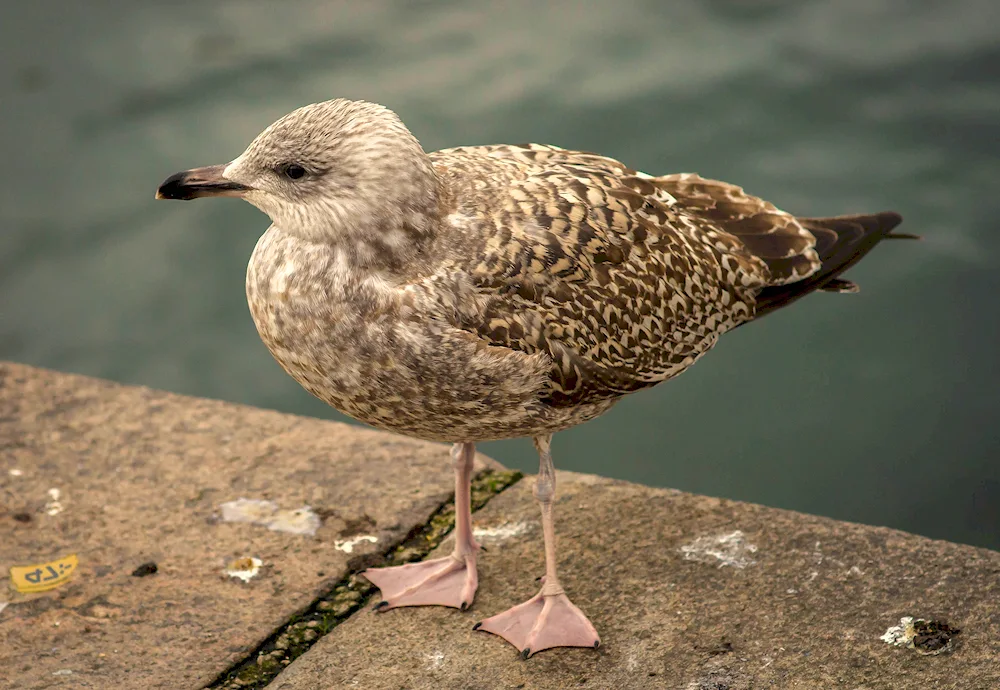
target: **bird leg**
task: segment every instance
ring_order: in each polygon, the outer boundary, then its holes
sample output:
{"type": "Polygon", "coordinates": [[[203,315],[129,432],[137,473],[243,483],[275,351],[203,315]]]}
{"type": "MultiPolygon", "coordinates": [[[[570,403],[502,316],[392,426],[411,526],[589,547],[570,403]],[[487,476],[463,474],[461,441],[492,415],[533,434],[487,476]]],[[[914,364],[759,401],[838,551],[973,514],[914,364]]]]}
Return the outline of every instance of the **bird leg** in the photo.
{"type": "Polygon", "coordinates": [[[381,590],[383,599],[375,608],[380,611],[406,606],[437,605],[459,608],[464,611],[471,606],[478,586],[477,553],[481,547],[473,538],[471,524],[471,481],[475,448],[474,443],[456,443],[451,450],[455,471],[455,512],[456,516],[455,549],[446,557],[394,567],[365,569],[362,574],[381,590]]]}
{"type": "Polygon", "coordinates": [[[580,609],[571,602],[562,589],[556,571],[556,551],[552,504],[555,493],[555,475],[550,450],[551,435],[534,439],[540,455],[540,466],[533,492],[541,511],[545,548],[546,572],[540,592],[526,602],[476,624],[473,628],[499,635],[519,649],[523,660],[544,649],[561,646],[598,648],[600,639],[594,627],[580,609]]]}

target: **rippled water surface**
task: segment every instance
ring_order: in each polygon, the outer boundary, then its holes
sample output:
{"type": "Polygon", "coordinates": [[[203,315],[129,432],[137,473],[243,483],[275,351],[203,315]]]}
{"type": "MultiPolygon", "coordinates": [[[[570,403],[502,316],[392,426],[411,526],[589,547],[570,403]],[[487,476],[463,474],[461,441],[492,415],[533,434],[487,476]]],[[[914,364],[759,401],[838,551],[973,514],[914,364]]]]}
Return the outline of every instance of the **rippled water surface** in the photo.
{"type": "MultiPolygon", "coordinates": [[[[651,173],[694,171],[735,182],[793,212],[811,216],[894,208],[926,242],[883,245],[849,274],[864,289],[860,295],[817,295],[727,336],[715,351],[679,379],[627,399],[605,417],[556,437],[557,466],[905,529],[933,536],[1000,548],[1000,434],[997,404],[1000,223],[1000,4],[993,0],[946,2],[744,2],[740,1],[481,3],[297,2],[19,2],[0,22],[0,181],[0,358],[316,416],[338,418],[281,372],[257,338],[244,301],[245,262],[268,221],[253,208],[234,200],[185,204],[154,203],[153,190],[166,175],[183,168],[231,160],[264,125],[298,105],[335,96],[370,99],[394,108],[428,149],[464,144],[533,141],[599,151],[651,173]]],[[[508,465],[533,470],[536,460],[529,442],[487,443],[484,450],[508,465]]]]}

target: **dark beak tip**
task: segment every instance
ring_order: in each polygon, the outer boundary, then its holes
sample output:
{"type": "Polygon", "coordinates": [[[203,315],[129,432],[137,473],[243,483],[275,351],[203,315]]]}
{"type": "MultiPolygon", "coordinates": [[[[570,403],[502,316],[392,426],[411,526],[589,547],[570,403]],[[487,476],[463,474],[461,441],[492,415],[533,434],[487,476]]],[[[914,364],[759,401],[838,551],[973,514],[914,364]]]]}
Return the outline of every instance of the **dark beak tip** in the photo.
{"type": "Polygon", "coordinates": [[[170,176],[158,187],[155,195],[155,199],[177,200],[190,200],[195,198],[191,193],[191,189],[184,184],[188,178],[188,173],[184,171],[170,176]]]}
{"type": "Polygon", "coordinates": [[[155,195],[155,199],[180,200],[191,200],[202,197],[233,196],[242,196],[249,188],[241,184],[228,180],[222,176],[224,166],[219,165],[182,171],[168,177],[158,188],[155,195]]]}

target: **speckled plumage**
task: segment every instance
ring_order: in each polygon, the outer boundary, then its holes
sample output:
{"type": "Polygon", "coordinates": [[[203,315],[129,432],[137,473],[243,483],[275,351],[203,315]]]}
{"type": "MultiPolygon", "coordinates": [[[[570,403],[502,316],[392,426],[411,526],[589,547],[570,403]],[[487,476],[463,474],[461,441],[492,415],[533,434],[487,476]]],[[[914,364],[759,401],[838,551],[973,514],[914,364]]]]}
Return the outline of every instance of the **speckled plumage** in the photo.
{"type": "Polygon", "coordinates": [[[556,477],[550,450],[551,434],[602,414],[624,395],[676,376],[707,352],[723,333],[816,290],[850,292],[857,286],[837,276],[885,238],[901,219],[894,213],[820,219],[796,218],[730,184],[686,174],[651,177],[604,156],[540,145],[463,147],[427,154],[395,114],[375,104],[337,100],[300,108],[269,127],[231,164],[183,171],[166,180],[156,195],[176,199],[237,195],[264,210],[275,222],[256,245],[247,270],[247,298],[259,334],[280,365],[311,393],[349,415],[380,428],[454,444],[456,526],[453,552],[447,557],[362,572],[383,594],[378,610],[417,605],[471,606],[478,586],[478,546],[472,533],[470,486],[476,441],[531,435],[541,459],[533,494],[539,502],[547,568],[540,592],[526,602],[477,623],[474,628],[501,636],[520,650],[522,658],[557,645],[596,648],[601,642],[595,627],[565,593],[558,576],[553,507],[556,477]]]}
{"type": "MultiPolygon", "coordinates": [[[[260,335],[279,363],[310,392],[348,415],[378,427],[433,440],[473,441],[549,433],[586,421],[608,410],[622,395],[664,381],[684,371],[715,344],[721,334],[755,317],[758,295],[821,274],[824,265],[809,225],[732,185],[686,174],[651,177],[604,156],[535,145],[462,147],[425,154],[416,146],[399,152],[428,174],[408,208],[423,208],[418,221],[384,222],[364,237],[345,233],[320,243],[273,225],[259,241],[246,274],[248,302],[260,335]],[[378,243],[391,233],[397,244],[378,243]]],[[[874,225],[880,238],[899,219],[893,213],[840,221],[859,230],[874,225]]],[[[830,275],[828,289],[847,290],[853,286],[830,275]]]]}

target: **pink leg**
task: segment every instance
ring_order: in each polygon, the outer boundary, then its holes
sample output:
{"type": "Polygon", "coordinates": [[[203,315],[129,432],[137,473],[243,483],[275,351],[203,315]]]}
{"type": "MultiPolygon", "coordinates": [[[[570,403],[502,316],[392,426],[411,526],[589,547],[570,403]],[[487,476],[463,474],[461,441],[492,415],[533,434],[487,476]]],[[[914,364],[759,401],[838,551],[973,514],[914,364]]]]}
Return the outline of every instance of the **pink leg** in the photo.
{"type": "Polygon", "coordinates": [[[519,649],[524,660],[541,650],[561,646],[598,648],[600,639],[594,627],[582,612],[568,598],[560,585],[556,571],[555,535],[552,514],[552,502],[555,492],[555,478],[550,451],[551,436],[535,438],[535,444],[540,454],[540,467],[534,490],[535,497],[540,505],[545,545],[546,573],[541,591],[526,602],[476,624],[473,628],[499,635],[519,649]]]}
{"type": "Polygon", "coordinates": [[[464,611],[471,606],[478,586],[476,562],[479,545],[472,536],[471,521],[471,483],[475,446],[471,442],[453,445],[452,452],[455,468],[456,489],[455,497],[456,526],[454,551],[448,557],[394,567],[365,569],[362,574],[381,590],[383,601],[376,605],[376,610],[382,611],[405,606],[436,605],[455,607],[464,611]]]}

